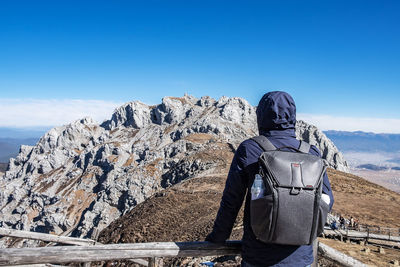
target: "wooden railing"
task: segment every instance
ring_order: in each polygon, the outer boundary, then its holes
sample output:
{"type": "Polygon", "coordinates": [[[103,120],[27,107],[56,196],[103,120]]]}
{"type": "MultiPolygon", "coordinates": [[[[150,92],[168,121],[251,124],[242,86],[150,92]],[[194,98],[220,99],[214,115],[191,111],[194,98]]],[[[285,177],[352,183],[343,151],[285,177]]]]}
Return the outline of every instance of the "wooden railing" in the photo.
{"type": "MultiPolygon", "coordinates": [[[[131,260],[142,265],[152,267],[157,265],[157,259],[167,257],[197,257],[231,255],[239,255],[241,250],[241,241],[228,241],[223,244],[217,244],[206,242],[164,242],[121,244],[101,244],[94,241],[77,238],[67,237],[62,237],[48,234],[38,233],[0,228],[0,235],[5,236],[39,240],[51,242],[57,242],[71,244],[71,240],[76,246],[37,247],[33,248],[8,248],[0,249],[0,266],[6,266],[34,264],[44,264],[48,263],[57,264],[76,262],[84,263],[104,261],[125,260],[131,260]],[[142,258],[149,258],[148,262],[142,258]]],[[[318,249],[321,254],[345,266],[367,266],[362,263],[322,243],[319,243],[318,249]]]]}
{"type": "Polygon", "coordinates": [[[372,233],[367,230],[366,232],[359,231],[346,229],[347,230],[342,230],[336,229],[338,230],[326,230],[325,229],[324,234],[329,236],[329,235],[338,237],[343,238],[355,240],[366,240],[364,241],[373,240],[377,240],[395,242],[400,242],[400,236],[378,234],[372,233]]]}
{"type": "Polygon", "coordinates": [[[353,227],[347,224],[344,225],[344,228],[340,228],[340,224],[339,221],[340,214],[338,213],[332,213],[332,212],[328,214],[328,221],[336,220],[337,224],[337,228],[338,226],[339,230],[342,230],[347,231],[345,230],[353,231],[351,230],[362,232],[367,232],[371,234],[385,235],[390,236],[395,236],[399,237],[400,235],[400,228],[396,228],[382,227],[374,225],[364,224],[357,224],[353,227]]]}

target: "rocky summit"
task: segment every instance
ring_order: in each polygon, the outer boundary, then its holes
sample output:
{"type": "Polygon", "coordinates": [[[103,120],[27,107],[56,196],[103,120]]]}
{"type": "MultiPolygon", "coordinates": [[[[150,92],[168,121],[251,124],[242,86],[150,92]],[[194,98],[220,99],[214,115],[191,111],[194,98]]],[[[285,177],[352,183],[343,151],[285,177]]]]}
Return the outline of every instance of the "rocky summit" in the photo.
{"type": "MultiPolygon", "coordinates": [[[[258,134],[255,110],[245,99],[223,97],[218,100],[205,96],[199,99],[186,95],[182,97],[164,97],[160,105],[150,106],[137,101],[127,103],[116,109],[109,120],[99,124],[88,117],[64,126],[53,128],[43,136],[35,146],[21,146],[20,152],[16,158],[10,160],[8,169],[0,180],[0,227],[12,228],[80,237],[95,238],[96,234],[118,218],[134,208],[138,204],[165,188],[191,177],[219,173],[221,164],[216,158],[225,156],[220,151],[228,148],[233,152],[243,140],[258,134]]],[[[342,155],[328,138],[314,126],[298,120],[296,131],[298,137],[318,147],[331,168],[347,172],[347,164],[342,155]]],[[[1,246],[10,246],[10,239],[2,238],[0,242],[1,246]]]]}

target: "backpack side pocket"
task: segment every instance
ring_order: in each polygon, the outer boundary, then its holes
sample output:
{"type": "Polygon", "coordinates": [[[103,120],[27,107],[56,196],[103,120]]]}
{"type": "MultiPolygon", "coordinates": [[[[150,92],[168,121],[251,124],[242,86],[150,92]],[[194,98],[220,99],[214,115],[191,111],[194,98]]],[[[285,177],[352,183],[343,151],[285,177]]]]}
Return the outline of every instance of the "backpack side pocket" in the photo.
{"type": "Polygon", "coordinates": [[[271,236],[271,228],[273,219],[273,215],[274,199],[272,194],[271,194],[258,199],[252,200],[250,204],[250,219],[251,225],[253,232],[258,239],[264,242],[268,242],[271,236]]]}

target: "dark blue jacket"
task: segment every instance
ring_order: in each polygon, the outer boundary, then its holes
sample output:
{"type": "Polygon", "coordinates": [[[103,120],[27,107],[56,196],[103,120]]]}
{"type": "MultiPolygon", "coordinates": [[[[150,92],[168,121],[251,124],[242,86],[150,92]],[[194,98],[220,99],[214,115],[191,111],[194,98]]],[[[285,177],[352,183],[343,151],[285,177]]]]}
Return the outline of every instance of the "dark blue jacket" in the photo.
{"type": "MultiPolygon", "coordinates": [[[[232,162],[226,183],[217,217],[215,221],[212,233],[207,236],[206,240],[213,242],[223,242],[229,238],[235,221],[244,199],[245,199],[244,222],[243,220],[244,232],[242,242],[242,257],[245,262],[258,266],[307,266],[313,262],[312,246],[299,246],[268,244],[258,241],[252,231],[250,224],[250,211],[249,206],[251,198],[250,189],[259,168],[258,159],[263,151],[253,140],[249,139],[240,144],[236,152],[232,162]]],[[[277,148],[284,147],[289,147],[298,148],[300,144],[295,135],[296,109],[293,99],[287,93],[281,92],[271,92],[264,95],[257,108],[257,120],[260,133],[268,138],[277,148]]],[[[323,184],[323,192],[329,195],[331,200],[330,207],[333,205],[333,197],[329,180],[325,173],[323,184]]],[[[320,157],[320,153],[316,147],[312,146],[309,153],[320,157]]]]}

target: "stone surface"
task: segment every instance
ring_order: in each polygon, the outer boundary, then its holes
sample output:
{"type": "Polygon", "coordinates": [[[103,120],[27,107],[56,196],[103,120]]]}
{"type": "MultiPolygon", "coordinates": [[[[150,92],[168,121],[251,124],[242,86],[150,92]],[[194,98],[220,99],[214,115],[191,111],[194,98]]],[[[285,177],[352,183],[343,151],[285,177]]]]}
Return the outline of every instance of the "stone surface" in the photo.
{"type": "MultiPolygon", "coordinates": [[[[11,159],[8,171],[0,178],[0,227],[4,227],[50,233],[91,238],[99,231],[149,197],[164,188],[196,175],[218,172],[218,162],[207,158],[207,148],[216,141],[226,143],[234,150],[244,139],[257,135],[255,108],[244,99],[223,97],[217,101],[209,97],[196,98],[186,95],[182,97],[165,97],[159,105],[149,106],[137,101],[128,103],[116,109],[110,120],[106,121],[100,125],[88,117],[64,126],[53,128],[40,139],[36,146],[21,146],[20,152],[15,159],[11,159]]],[[[299,137],[317,146],[332,168],[347,171],[347,164],[342,155],[328,138],[315,127],[299,120],[296,131],[299,137]]],[[[4,238],[0,241],[0,246],[9,246],[11,241],[4,238]]]]}

